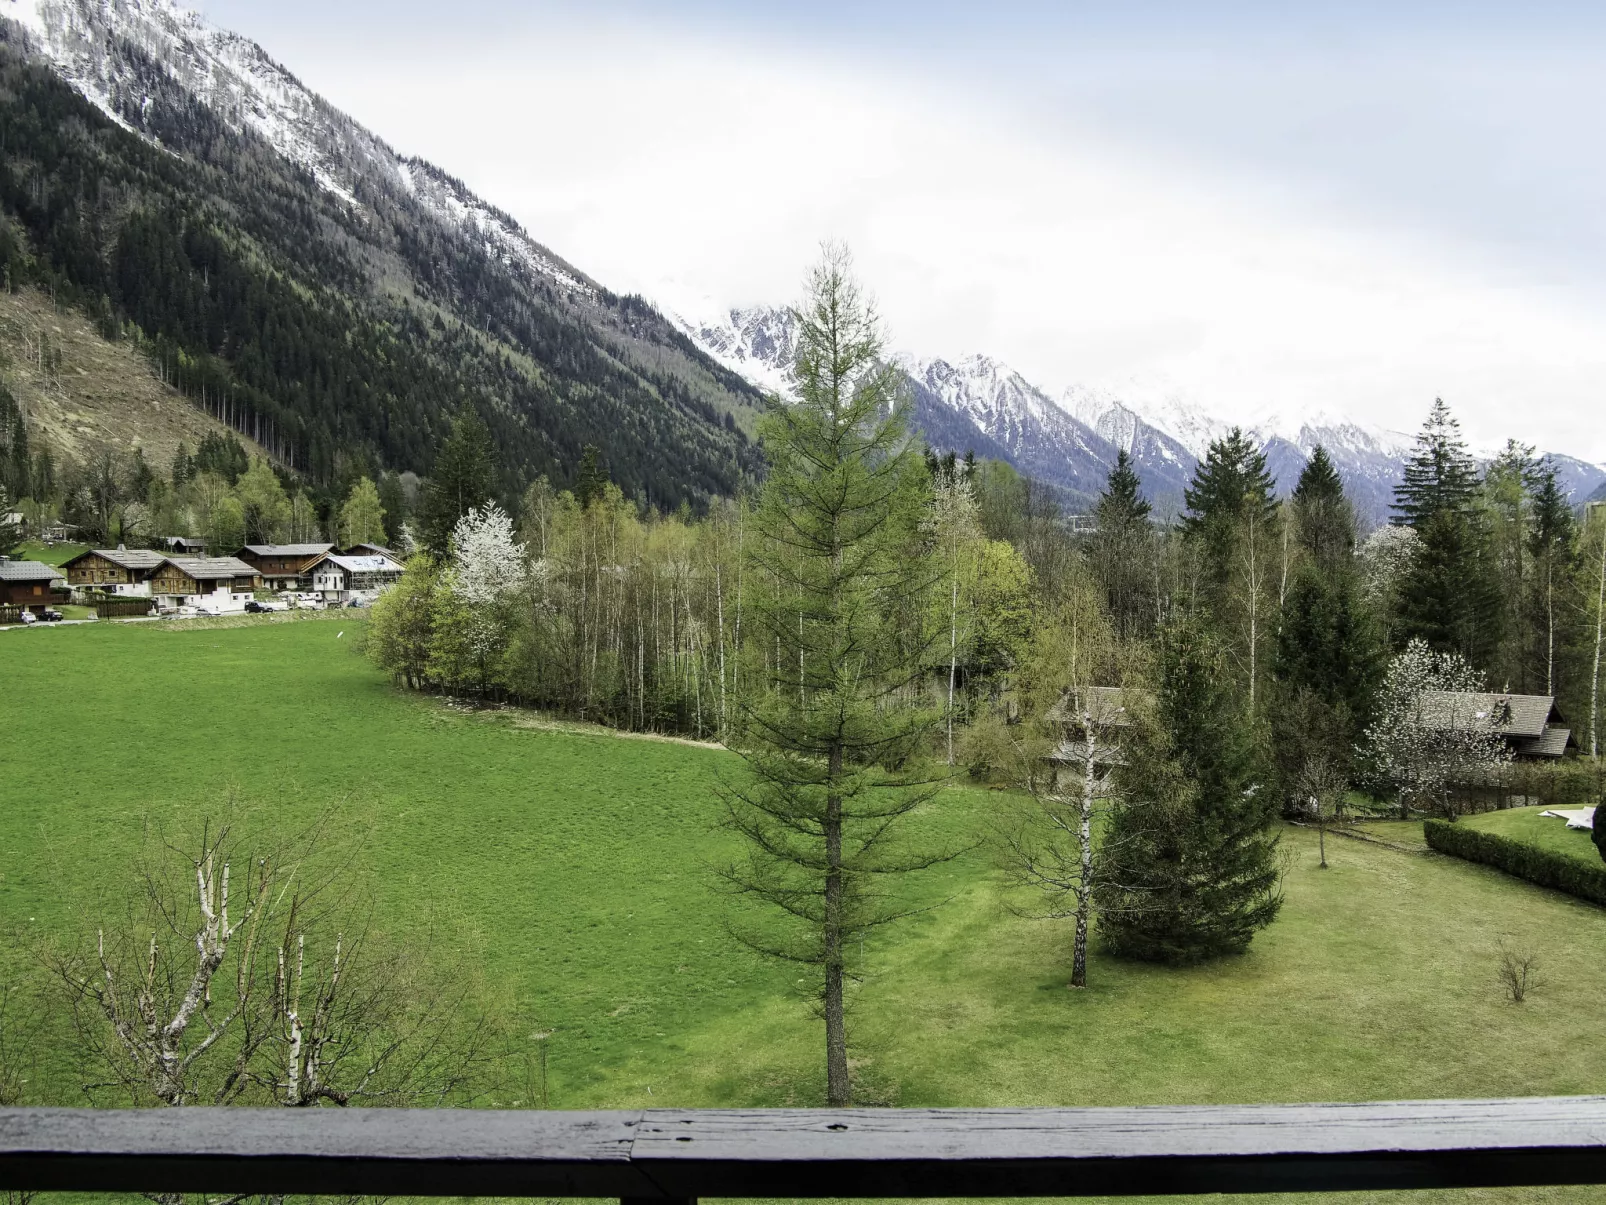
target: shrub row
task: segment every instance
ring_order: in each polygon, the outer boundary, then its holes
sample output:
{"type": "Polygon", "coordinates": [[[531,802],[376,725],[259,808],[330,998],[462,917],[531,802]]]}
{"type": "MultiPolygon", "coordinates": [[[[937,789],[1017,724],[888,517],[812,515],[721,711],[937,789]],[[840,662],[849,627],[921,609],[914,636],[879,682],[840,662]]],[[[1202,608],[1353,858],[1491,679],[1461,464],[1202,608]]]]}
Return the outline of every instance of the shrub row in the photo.
{"type": "Polygon", "coordinates": [[[1425,838],[1430,847],[1443,853],[1486,864],[1539,885],[1552,888],[1601,904],[1606,904],[1606,864],[1595,865],[1503,836],[1436,819],[1424,821],[1425,838]]]}

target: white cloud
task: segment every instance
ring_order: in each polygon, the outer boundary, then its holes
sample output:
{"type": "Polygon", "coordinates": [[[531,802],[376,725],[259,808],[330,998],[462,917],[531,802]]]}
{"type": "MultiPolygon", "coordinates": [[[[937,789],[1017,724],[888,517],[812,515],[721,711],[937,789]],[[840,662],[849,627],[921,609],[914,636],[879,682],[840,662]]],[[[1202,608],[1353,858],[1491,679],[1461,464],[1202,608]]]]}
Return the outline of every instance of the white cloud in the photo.
{"type": "Polygon", "coordinates": [[[1194,162],[1151,157],[1087,132],[1041,132],[971,90],[747,44],[683,38],[638,27],[550,25],[494,46],[399,47],[366,56],[351,45],[281,52],[307,81],[400,147],[432,159],[521,220],[534,236],[610,287],[675,301],[694,293],[733,303],[789,301],[821,237],[848,240],[900,348],[954,357],[976,349],[1005,359],[1051,390],[1075,382],[1166,379],[1231,419],[1318,409],[1410,431],[1436,394],[1449,400],[1476,441],[1493,444],[1509,433],[1552,449],[1606,461],[1601,395],[1606,376],[1606,307],[1597,299],[1527,284],[1473,246],[1346,224],[1245,177],[1212,176],[1194,162]]]}

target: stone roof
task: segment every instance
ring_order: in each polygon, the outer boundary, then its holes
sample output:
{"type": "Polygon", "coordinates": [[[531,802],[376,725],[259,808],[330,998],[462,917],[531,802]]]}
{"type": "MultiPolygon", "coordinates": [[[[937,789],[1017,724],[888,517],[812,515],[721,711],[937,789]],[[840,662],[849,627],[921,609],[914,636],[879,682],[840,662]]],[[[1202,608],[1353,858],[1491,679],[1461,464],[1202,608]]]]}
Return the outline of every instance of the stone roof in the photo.
{"type": "Polygon", "coordinates": [[[34,561],[21,561],[0,557],[0,581],[25,583],[30,582],[48,582],[63,578],[64,574],[57,568],[34,561]]]}
{"type": "Polygon", "coordinates": [[[89,556],[97,556],[130,571],[138,572],[154,570],[167,558],[163,553],[150,550],[117,548],[119,549],[96,549],[84,552],[66,562],[64,567],[72,565],[89,556]]]}
{"type": "Polygon", "coordinates": [[[1430,727],[1455,728],[1489,725],[1502,736],[1513,738],[1539,738],[1552,720],[1561,720],[1553,697],[1499,693],[1452,692],[1431,691],[1420,695],[1425,725],[1430,727]]]}
{"type": "Polygon", "coordinates": [[[1518,737],[1511,742],[1512,751],[1518,756],[1529,757],[1560,758],[1564,755],[1569,745],[1574,744],[1571,730],[1560,726],[1550,725],[1538,737],[1518,737]]]}
{"type": "Polygon", "coordinates": [[[265,545],[246,545],[242,551],[258,556],[300,557],[317,556],[328,552],[335,546],[327,543],[315,544],[305,543],[303,544],[265,545]]]}
{"type": "Polygon", "coordinates": [[[1051,707],[1046,717],[1050,722],[1079,724],[1084,710],[1090,713],[1095,723],[1116,726],[1128,726],[1131,721],[1126,709],[1125,689],[1120,687],[1093,687],[1069,691],[1051,707]]]}
{"type": "Polygon", "coordinates": [[[208,558],[178,557],[163,558],[196,581],[240,577],[254,577],[260,572],[257,568],[235,557],[212,557],[208,558]]]}

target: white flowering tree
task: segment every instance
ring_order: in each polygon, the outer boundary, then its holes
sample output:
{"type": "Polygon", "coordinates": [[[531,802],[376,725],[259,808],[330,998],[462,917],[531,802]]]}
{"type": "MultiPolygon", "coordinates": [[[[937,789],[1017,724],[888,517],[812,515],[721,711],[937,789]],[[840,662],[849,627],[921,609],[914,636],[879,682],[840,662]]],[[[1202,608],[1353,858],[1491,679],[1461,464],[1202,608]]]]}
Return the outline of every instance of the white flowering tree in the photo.
{"type": "Polygon", "coordinates": [[[1375,720],[1366,732],[1364,751],[1378,775],[1397,793],[1403,817],[1414,811],[1429,811],[1453,820],[1452,786],[1487,780],[1511,755],[1501,733],[1503,705],[1498,696],[1488,694],[1484,676],[1456,652],[1436,652],[1418,638],[1390,662],[1379,697],[1375,720]]]}
{"type": "Polygon", "coordinates": [[[453,529],[451,540],[455,571],[455,590],[470,604],[489,604],[497,602],[526,584],[528,577],[524,548],[515,540],[512,519],[498,506],[491,502],[482,509],[471,510],[461,518],[453,529]]]}

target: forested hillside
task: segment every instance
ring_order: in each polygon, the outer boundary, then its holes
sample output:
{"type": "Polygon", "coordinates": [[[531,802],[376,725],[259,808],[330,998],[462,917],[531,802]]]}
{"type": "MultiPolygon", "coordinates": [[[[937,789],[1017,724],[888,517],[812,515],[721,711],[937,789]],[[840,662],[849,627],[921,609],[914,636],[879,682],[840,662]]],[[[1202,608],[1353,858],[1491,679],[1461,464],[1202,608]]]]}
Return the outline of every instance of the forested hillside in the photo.
{"type": "MultiPolygon", "coordinates": [[[[331,190],[248,128],[228,122],[133,42],[110,42],[105,52],[116,77],[108,102],[126,129],[83,97],[40,58],[20,27],[0,20],[0,260],[7,291],[33,285],[88,314],[105,335],[143,351],[167,381],[316,486],[335,481],[344,461],[427,474],[455,413],[472,408],[493,432],[501,491],[510,495],[539,475],[568,483],[587,443],[598,446],[611,477],[631,496],[668,507],[732,493],[757,462],[746,433],[760,399],[752,387],[708,358],[644,302],[612,294],[569,269],[543,275],[467,226],[453,226],[373,160],[355,161],[344,190],[331,190]]],[[[408,163],[415,177],[445,180],[428,164],[408,163]]]]}

